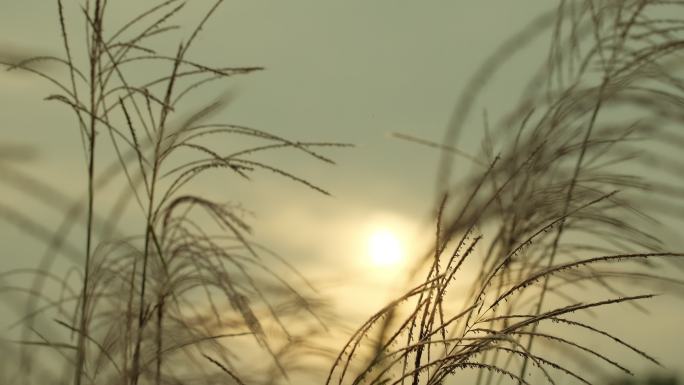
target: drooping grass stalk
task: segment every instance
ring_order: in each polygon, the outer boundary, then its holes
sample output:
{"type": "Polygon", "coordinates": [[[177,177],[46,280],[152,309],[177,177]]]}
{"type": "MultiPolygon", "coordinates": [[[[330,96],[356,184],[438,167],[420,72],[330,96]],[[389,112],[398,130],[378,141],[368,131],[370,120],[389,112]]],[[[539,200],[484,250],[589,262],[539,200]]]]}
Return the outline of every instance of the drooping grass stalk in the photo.
{"type": "MultiPolygon", "coordinates": [[[[598,90],[596,98],[596,102],[586,129],[578,157],[569,184],[564,202],[561,216],[565,218],[569,213],[573,195],[586,152],[596,120],[600,111],[605,90],[609,80],[607,73],[598,90]]],[[[547,269],[551,268],[554,264],[556,256],[565,225],[565,221],[560,221],[557,228],[556,234],[552,242],[550,253],[548,257],[547,269]]],[[[533,314],[540,314],[548,288],[549,283],[551,276],[547,275],[543,281],[539,297],[533,314]]],[[[537,331],[538,324],[532,324],[532,330],[526,348],[527,351],[531,351],[535,334],[537,331]]],[[[524,356],[520,372],[519,377],[524,378],[527,371],[527,367],[529,360],[527,356],[524,356]]]]}
{"type": "MultiPolygon", "coordinates": [[[[563,218],[568,214],[579,175],[582,168],[588,145],[604,99],[606,88],[612,79],[612,71],[615,66],[619,48],[624,47],[625,40],[634,21],[646,5],[645,1],[636,6],[628,22],[620,33],[619,44],[612,52],[608,63],[604,55],[604,50],[600,41],[599,30],[601,26],[601,22],[598,18],[593,0],[588,2],[594,24],[593,32],[597,42],[597,51],[601,58],[604,73],[603,78],[597,92],[595,104],[590,116],[577,160],[569,184],[563,206],[562,214],[563,218]]],[[[554,264],[566,221],[561,221],[555,236],[553,240],[546,268],[551,268],[554,264]]],[[[543,281],[538,301],[534,310],[534,314],[540,314],[548,288],[551,276],[546,276],[543,281]]],[[[538,324],[534,324],[526,347],[527,351],[531,351],[538,324]]],[[[525,376],[529,360],[525,356],[520,373],[521,379],[525,376]]],[[[560,23],[563,16],[562,12],[565,1],[559,3],[559,14],[557,18],[560,23]]],[[[621,13],[617,13],[616,20],[620,20],[621,13]]]]}

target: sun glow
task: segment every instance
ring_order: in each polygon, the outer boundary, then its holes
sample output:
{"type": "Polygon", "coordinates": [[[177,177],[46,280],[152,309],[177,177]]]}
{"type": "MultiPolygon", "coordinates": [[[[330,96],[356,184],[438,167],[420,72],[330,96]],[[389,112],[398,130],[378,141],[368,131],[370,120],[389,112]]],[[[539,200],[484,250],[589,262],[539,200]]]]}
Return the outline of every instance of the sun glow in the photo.
{"type": "Polygon", "coordinates": [[[379,267],[387,267],[394,266],[400,263],[404,255],[404,251],[401,243],[398,237],[392,232],[386,229],[382,229],[374,232],[371,235],[368,242],[368,253],[373,264],[379,267]]]}

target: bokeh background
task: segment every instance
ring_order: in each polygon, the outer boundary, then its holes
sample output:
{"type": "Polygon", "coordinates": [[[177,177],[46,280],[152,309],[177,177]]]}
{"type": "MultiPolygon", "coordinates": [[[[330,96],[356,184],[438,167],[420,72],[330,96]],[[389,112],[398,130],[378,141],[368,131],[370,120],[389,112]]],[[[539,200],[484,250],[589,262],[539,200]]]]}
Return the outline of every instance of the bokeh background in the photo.
{"type": "MultiPolygon", "coordinates": [[[[227,91],[231,101],[213,120],[256,127],[295,140],[331,141],[355,144],[353,148],[326,151],[338,164],[331,166],[292,154],[272,153],[267,158],[333,193],[330,198],[266,173],[247,183],[235,178],[201,180],[203,191],[224,201],[240,202],[250,212],[257,239],[283,255],[316,284],[348,326],[356,325],[396,294],[411,259],[427,248],[431,238],[439,150],[395,138],[394,132],[440,142],[451,117],[455,103],[469,76],[508,37],[554,6],[552,2],[538,0],[521,2],[484,0],[419,2],[402,0],[293,1],[258,1],[226,1],[203,31],[191,52],[196,61],[217,65],[264,66],[266,71],[237,77],[193,95],[191,104],[199,107],[227,91]],[[384,227],[399,237],[404,255],[401,263],[387,268],[373,265],[367,251],[370,234],[384,227]]],[[[0,144],[30,147],[27,159],[12,161],[11,167],[51,184],[68,196],[81,196],[85,187],[85,170],[78,132],[67,109],[42,99],[54,90],[41,79],[28,73],[0,71],[0,144]]],[[[626,309],[600,313],[600,322],[612,325],[610,330],[662,360],[668,370],[684,375],[681,354],[684,301],[667,293],[648,304],[650,315],[626,309]]],[[[0,6],[0,51],[5,57],[62,52],[55,2],[40,0],[3,0],[0,6]]],[[[544,57],[549,37],[541,34],[530,47],[508,62],[485,91],[476,109],[496,117],[514,105],[522,85],[544,57]]],[[[43,247],[21,231],[0,220],[0,271],[34,266],[43,247]]],[[[22,212],[35,213],[46,226],[57,224],[61,213],[0,182],[0,200],[22,212]]],[[[458,148],[466,152],[477,153],[482,130],[482,117],[473,113],[458,148]]],[[[117,26],[146,5],[139,1],[118,1],[110,7],[110,23],[117,26]]],[[[659,369],[631,356],[624,359],[639,374],[659,369]]],[[[181,17],[191,25],[197,22],[203,8],[192,5],[181,17]]],[[[13,323],[17,317],[7,309],[0,311],[0,328],[13,323]]],[[[159,41],[160,48],[173,52],[176,42],[159,41]]],[[[78,9],[72,6],[67,16],[77,21],[78,9]]],[[[122,222],[140,220],[134,210],[122,222]]],[[[102,200],[114,199],[115,190],[104,194],[102,200]]]]}

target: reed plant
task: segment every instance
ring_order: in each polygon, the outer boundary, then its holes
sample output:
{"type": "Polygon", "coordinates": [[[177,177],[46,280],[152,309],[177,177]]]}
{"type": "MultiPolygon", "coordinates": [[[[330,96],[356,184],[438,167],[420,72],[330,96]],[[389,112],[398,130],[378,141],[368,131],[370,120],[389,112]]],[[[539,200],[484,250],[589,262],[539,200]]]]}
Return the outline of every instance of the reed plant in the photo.
{"type": "Polygon", "coordinates": [[[663,272],[681,269],[683,253],[674,251],[658,237],[674,232],[667,224],[680,223],[684,165],[681,161],[682,131],[682,25],[682,2],[561,0],[553,11],[542,15],[503,43],[471,77],[463,92],[442,143],[398,133],[396,137],[441,149],[442,154],[437,181],[439,200],[433,247],[420,258],[407,281],[410,289],[373,315],[354,332],[332,365],[326,384],[437,384],[469,381],[464,372],[472,370],[475,384],[580,382],[593,384],[607,369],[633,374],[621,361],[623,354],[612,356],[593,342],[604,341],[660,366],[656,358],[584,316],[626,303],[643,312],[643,302],[653,297],[654,293],[680,286],[683,281],[663,272]],[[464,150],[458,141],[480,96],[497,71],[505,71],[507,62],[539,36],[551,36],[548,57],[516,100],[512,109],[491,125],[486,109],[482,120],[482,149],[464,150]]]}
{"type": "MultiPolygon", "coordinates": [[[[684,285],[680,279],[663,273],[662,268],[681,269],[684,256],[661,239],[672,230],[667,224],[681,220],[682,169],[681,157],[684,89],[681,74],[684,21],[670,16],[682,11],[682,2],[646,0],[559,0],[558,6],[503,43],[468,81],[441,143],[397,133],[400,138],[439,148],[442,155],[438,174],[433,247],[416,260],[406,280],[407,290],[364,322],[331,360],[326,384],[438,384],[467,381],[464,371],[474,371],[476,384],[565,382],[593,383],[604,366],[631,375],[632,371],[621,360],[578,338],[580,331],[659,366],[657,358],[583,315],[627,304],[639,312],[657,292],[684,285]],[[491,78],[538,36],[551,36],[548,55],[508,113],[493,121],[483,113],[481,148],[464,150],[458,141],[491,78]]],[[[274,173],[324,195],[328,192],[302,177],[254,158],[267,150],[290,149],[327,163],[333,162],[318,151],[343,144],[293,141],[252,127],[210,121],[230,99],[221,97],[197,109],[186,108],[188,95],[214,81],[260,71],[261,67],[215,67],[190,60],[188,52],[222,0],[213,3],[172,55],[158,53],[151,42],[158,37],[170,36],[180,28],[173,21],[187,5],[181,0],[160,1],[121,26],[109,25],[107,0],[87,0],[82,8],[86,41],[76,44],[61,0],[56,1],[64,56],[43,56],[5,64],[11,69],[30,71],[52,83],[58,92],[47,97],[72,111],[85,156],[84,194],[75,200],[46,183],[16,171],[0,157],[4,181],[62,210],[64,218],[56,230],[0,201],[0,215],[46,243],[46,251],[36,269],[4,272],[0,279],[27,274],[33,278],[29,287],[15,288],[29,299],[12,303],[20,313],[21,339],[3,342],[3,347],[17,357],[18,366],[1,379],[8,383],[140,384],[231,383],[286,383],[292,370],[315,371],[307,362],[313,356],[327,356],[335,340],[319,347],[314,340],[333,320],[310,284],[286,260],[251,238],[248,214],[239,204],[219,202],[191,189],[204,174],[222,172],[246,182],[260,171],[274,173]],[[122,231],[122,217],[131,205],[140,217],[136,232],[122,231]],[[235,142],[244,137],[252,144],[226,153],[217,146],[219,139],[235,142]],[[75,266],[75,272],[62,277],[51,271],[60,257],[75,266]],[[108,212],[99,198],[118,182],[121,186],[108,212]],[[63,78],[33,65],[47,61],[63,68],[63,78]],[[150,78],[137,79],[147,64],[154,63],[155,74],[150,78]],[[83,245],[72,243],[70,233],[83,230],[83,245]],[[38,363],[39,357],[57,362],[56,368],[38,363]],[[37,327],[38,318],[54,321],[37,327]]]]}
{"type": "Polygon", "coordinates": [[[28,273],[34,276],[31,287],[21,290],[29,295],[17,326],[23,330],[21,339],[7,346],[18,358],[18,369],[2,380],[12,383],[135,384],[141,383],[232,382],[278,381],[287,377],[288,363],[283,357],[296,351],[309,335],[325,328],[321,320],[323,305],[308,282],[283,258],[252,239],[247,211],[236,203],[219,202],[194,191],[191,185],[204,174],[220,172],[246,182],[260,171],[276,174],[324,195],[327,191],[281,168],[259,160],[258,155],[269,150],[290,149],[327,163],[334,162],[316,151],[344,144],[292,141],[256,128],[210,120],[229,100],[221,96],[197,109],[186,107],[188,97],[203,86],[221,80],[260,71],[261,67],[218,67],[194,62],[189,53],[206,23],[223,1],[210,3],[200,20],[171,55],[158,52],[153,42],[181,29],[174,21],[189,4],[179,0],[159,1],[121,25],[112,25],[107,15],[113,5],[105,0],[85,0],[81,9],[86,41],[80,43],[73,38],[75,25],[61,0],[55,1],[63,46],[63,56],[41,56],[4,64],[10,69],[33,72],[55,86],[56,92],[45,99],[65,105],[73,114],[75,127],[81,140],[86,164],[84,195],[74,201],[39,180],[6,168],[7,181],[42,200],[64,205],[64,219],[56,232],[46,228],[28,215],[3,207],[4,217],[47,243],[48,249],[36,270],[3,272],[5,278],[28,273]],[[142,213],[137,232],[123,231],[119,223],[130,204],[142,213]],[[65,254],[76,266],[77,275],[57,276],[51,272],[60,254],[65,254]],[[240,351],[260,351],[271,359],[237,367],[234,362],[240,351]],[[98,200],[111,186],[119,191],[109,212],[98,200]],[[33,65],[47,61],[63,68],[63,77],[33,65]],[[68,236],[74,228],[83,230],[84,246],[72,244],[68,236]],[[53,362],[60,359],[63,375],[55,376],[53,365],[39,365],[37,357],[53,362]],[[36,318],[52,317],[54,322],[49,331],[36,327],[36,318]],[[220,143],[243,143],[242,148],[224,150],[220,143]],[[151,73],[141,80],[140,73],[151,73]]]}

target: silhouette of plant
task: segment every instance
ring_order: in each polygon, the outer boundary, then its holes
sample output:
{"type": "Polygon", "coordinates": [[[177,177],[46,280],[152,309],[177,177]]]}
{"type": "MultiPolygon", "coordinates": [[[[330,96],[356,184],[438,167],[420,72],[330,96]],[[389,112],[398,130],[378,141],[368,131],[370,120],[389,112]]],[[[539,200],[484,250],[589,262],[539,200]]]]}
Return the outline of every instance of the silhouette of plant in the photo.
{"type": "Polygon", "coordinates": [[[618,345],[659,366],[657,359],[598,325],[580,319],[579,314],[627,303],[639,309],[653,294],[631,293],[637,280],[639,289],[682,285],[682,281],[661,274],[663,265],[681,268],[682,253],[669,251],[658,235],[668,230],[655,219],[680,220],[683,164],[669,155],[662,145],[681,152],[684,90],[680,77],[682,20],[658,16],[665,6],[669,16],[682,11],[680,2],[638,1],[601,2],[561,0],[553,12],[541,16],[502,44],[469,79],[442,144],[398,133],[399,138],[442,149],[437,185],[442,197],[437,216],[434,246],[413,269],[411,288],[360,325],[339,354],[329,373],[327,384],[441,384],[469,369],[476,371],[476,384],[494,384],[507,377],[518,384],[554,382],[562,375],[587,384],[592,382],[590,370],[607,366],[632,375],[624,364],[582,341],[579,331],[589,332],[597,339],[618,345]],[[547,29],[552,37],[548,57],[519,98],[516,107],[492,126],[485,113],[482,150],[477,154],[459,149],[458,140],[479,95],[497,70],[506,68],[506,61],[547,29]],[[474,264],[475,278],[468,277],[463,268],[474,264]],[[464,176],[453,182],[453,170],[464,176]],[[466,174],[463,164],[471,166],[473,171],[466,174]]]}
{"type": "Polygon", "coordinates": [[[281,168],[257,159],[259,154],[274,149],[292,149],[329,164],[334,162],[316,151],[323,148],[346,146],[338,143],[292,141],[255,128],[211,121],[216,112],[230,100],[223,96],[195,111],[183,111],[188,95],[209,83],[258,71],[262,67],[217,67],[194,62],[188,54],[198,35],[222,1],[215,1],[172,56],[157,52],[152,39],[167,36],[180,27],[172,23],[188,4],[180,0],[158,2],[120,26],[111,25],[107,16],[111,5],[105,0],[87,0],[82,7],[86,35],[83,44],[76,40],[62,0],[56,1],[64,56],[41,56],[3,63],[11,70],[22,69],[45,79],[58,90],[45,99],[63,104],[72,111],[87,163],[86,194],[75,201],[39,180],[2,165],[7,181],[34,196],[60,206],[65,218],[55,232],[29,216],[2,206],[2,216],[49,245],[37,269],[5,272],[4,277],[29,274],[34,277],[30,287],[16,289],[29,295],[17,324],[23,330],[16,373],[7,374],[6,382],[97,384],[177,383],[190,381],[213,382],[221,378],[243,383],[280,380],[293,365],[285,358],[309,342],[307,338],[323,330],[324,305],[301,274],[295,281],[284,277],[297,272],[285,259],[251,239],[247,212],[239,204],[217,202],[192,190],[193,182],[203,175],[220,171],[245,181],[264,170],[326,195],[327,191],[281,168]],[[260,350],[271,356],[271,361],[254,361],[254,365],[234,365],[234,356],[241,350],[260,350]],[[140,235],[118,225],[130,204],[136,205],[143,219],[138,225],[140,235]],[[76,265],[75,273],[61,278],[51,272],[60,253],[76,265]],[[99,200],[116,182],[124,186],[107,213],[99,200]],[[46,354],[67,368],[60,381],[50,366],[37,363],[46,354]],[[69,235],[83,218],[85,248],[72,243],[69,235]],[[34,64],[48,62],[65,70],[64,78],[34,64]],[[36,319],[54,318],[52,326],[36,327],[36,319]],[[153,64],[154,72],[142,80],[132,74],[144,73],[153,64]],[[243,145],[237,150],[221,144],[230,142],[243,145]]]}

